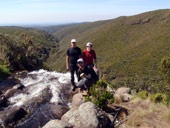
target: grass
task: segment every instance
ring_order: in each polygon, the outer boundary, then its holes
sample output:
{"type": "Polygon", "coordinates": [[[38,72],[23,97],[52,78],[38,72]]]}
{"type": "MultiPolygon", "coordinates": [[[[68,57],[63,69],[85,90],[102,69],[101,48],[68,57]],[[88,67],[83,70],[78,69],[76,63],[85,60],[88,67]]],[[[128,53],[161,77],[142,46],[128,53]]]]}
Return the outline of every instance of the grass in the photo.
{"type": "Polygon", "coordinates": [[[133,87],[135,89],[142,89],[149,90],[149,86],[153,83],[155,83],[157,79],[161,77],[159,71],[159,67],[161,60],[164,56],[169,54],[170,46],[170,35],[169,37],[170,29],[169,31],[170,23],[170,10],[159,10],[143,13],[138,15],[127,17],[121,17],[111,20],[102,21],[84,24],[75,26],[71,26],[58,31],[54,34],[55,38],[59,40],[59,44],[58,51],[51,54],[48,62],[52,69],[59,71],[65,71],[65,59],[66,51],[70,46],[70,41],[72,38],[76,38],[78,42],[77,44],[82,50],[85,49],[85,45],[88,41],[92,42],[97,55],[98,65],[102,78],[108,81],[115,87],[117,88],[121,86],[133,87]]]}
{"type": "Polygon", "coordinates": [[[170,114],[170,109],[166,105],[162,104],[155,103],[150,100],[149,98],[145,100],[140,99],[142,98],[137,97],[133,99],[128,103],[123,104],[123,106],[129,110],[128,121],[126,123],[127,127],[138,128],[136,127],[144,128],[148,127],[149,128],[160,128],[158,127],[164,128],[168,128],[170,124],[169,120],[170,114]]]}

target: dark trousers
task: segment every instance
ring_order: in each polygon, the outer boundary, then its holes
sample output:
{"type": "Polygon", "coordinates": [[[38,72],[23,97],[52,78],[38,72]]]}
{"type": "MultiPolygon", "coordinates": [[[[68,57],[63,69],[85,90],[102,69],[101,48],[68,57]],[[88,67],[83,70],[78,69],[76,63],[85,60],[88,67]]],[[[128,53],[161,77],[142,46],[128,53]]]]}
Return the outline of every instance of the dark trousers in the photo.
{"type": "Polygon", "coordinates": [[[87,90],[85,89],[89,90],[93,83],[94,85],[96,82],[96,80],[92,79],[88,80],[90,79],[84,78],[82,79],[78,82],[77,86],[83,90],[87,90]]]}
{"type": "Polygon", "coordinates": [[[75,86],[74,79],[74,75],[75,71],[77,76],[77,74],[78,66],[75,64],[71,64],[69,65],[71,76],[71,83],[74,87],[75,86]]]}

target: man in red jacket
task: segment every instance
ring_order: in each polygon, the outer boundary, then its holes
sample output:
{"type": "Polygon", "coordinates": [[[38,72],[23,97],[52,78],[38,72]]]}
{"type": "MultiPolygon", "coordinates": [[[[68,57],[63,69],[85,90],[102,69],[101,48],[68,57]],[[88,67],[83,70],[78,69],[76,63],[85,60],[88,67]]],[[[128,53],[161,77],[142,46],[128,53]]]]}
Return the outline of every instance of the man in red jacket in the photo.
{"type": "Polygon", "coordinates": [[[94,50],[92,49],[92,45],[93,46],[91,42],[88,42],[86,45],[86,49],[83,51],[82,56],[83,59],[86,65],[91,67],[92,68],[97,69],[97,65],[96,54],[94,50]]]}

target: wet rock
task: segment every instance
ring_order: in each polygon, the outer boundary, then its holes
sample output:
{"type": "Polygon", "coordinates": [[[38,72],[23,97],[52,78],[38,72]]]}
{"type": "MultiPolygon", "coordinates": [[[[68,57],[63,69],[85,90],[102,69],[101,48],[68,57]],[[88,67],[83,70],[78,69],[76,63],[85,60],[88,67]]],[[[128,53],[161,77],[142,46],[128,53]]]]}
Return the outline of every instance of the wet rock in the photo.
{"type": "Polygon", "coordinates": [[[61,119],[63,120],[61,121],[65,121],[71,124],[75,127],[87,128],[91,127],[89,128],[107,128],[105,127],[109,128],[111,126],[111,122],[110,120],[104,112],[97,107],[94,103],[91,102],[87,102],[82,104],[78,107],[75,107],[73,108],[65,114],[63,115],[61,119]]]}
{"type": "Polygon", "coordinates": [[[11,108],[0,113],[0,117],[1,123],[2,121],[5,125],[12,124],[14,124],[12,125],[17,124],[15,123],[25,117],[25,115],[28,113],[22,108],[18,107],[15,107],[11,108]]]}
{"type": "Polygon", "coordinates": [[[6,99],[10,98],[11,97],[16,93],[18,89],[14,88],[10,88],[12,89],[8,89],[5,93],[4,95],[6,99]]]}
{"type": "Polygon", "coordinates": [[[74,95],[72,101],[72,107],[79,106],[83,103],[85,102],[85,98],[82,93],[78,93],[74,95]]]}
{"type": "Polygon", "coordinates": [[[13,89],[17,89],[22,90],[26,87],[24,85],[20,83],[20,84],[15,85],[13,88],[13,89]]]}
{"type": "Polygon", "coordinates": [[[49,121],[45,126],[42,127],[45,128],[72,128],[74,127],[70,124],[64,121],[58,120],[53,120],[49,121]]]}
{"type": "Polygon", "coordinates": [[[30,128],[31,125],[31,128],[35,128],[44,126],[46,123],[53,119],[60,119],[64,113],[65,113],[69,110],[68,106],[62,105],[49,104],[45,104],[43,105],[37,106],[37,107],[33,112],[29,112],[31,113],[22,121],[21,121],[14,126],[17,128],[30,128]]]}
{"type": "Polygon", "coordinates": [[[1,95],[0,98],[0,111],[3,107],[7,107],[7,100],[4,95],[1,95]]]}

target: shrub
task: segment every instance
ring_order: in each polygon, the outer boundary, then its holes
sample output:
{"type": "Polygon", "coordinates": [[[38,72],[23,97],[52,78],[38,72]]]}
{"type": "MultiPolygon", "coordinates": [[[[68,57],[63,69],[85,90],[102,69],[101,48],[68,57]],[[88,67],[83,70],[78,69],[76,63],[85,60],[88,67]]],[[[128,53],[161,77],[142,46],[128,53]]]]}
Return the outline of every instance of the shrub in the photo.
{"type": "Polygon", "coordinates": [[[136,95],[142,99],[146,99],[148,96],[148,92],[145,90],[140,92],[136,95]]]}
{"type": "Polygon", "coordinates": [[[0,65],[0,82],[4,79],[8,77],[11,73],[9,68],[5,65],[0,65]]]}
{"type": "Polygon", "coordinates": [[[0,51],[0,54],[4,55],[2,56],[4,57],[0,59],[0,61],[8,60],[6,61],[9,62],[10,67],[11,67],[15,70],[25,70],[23,69],[30,70],[34,70],[39,69],[43,67],[43,61],[44,63],[47,59],[49,55],[47,54],[49,54],[46,48],[42,47],[38,43],[34,41],[33,37],[29,36],[25,33],[20,33],[22,34],[14,37],[6,34],[5,35],[1,34],[0,35],[0,42],[1,48],[3,52],[0,51]]]}
{"type": "Polygon", "coordinates": [[[170,104],[170,96],[166,94],[161,93],[158,93],[154,94],[151,98],[151,100],[155,102],[156,103],[162,103],[167,105],[170,104]]]}
{"type": "Polygon", "coordinates": [[[104,109],[106,108],[108,103],[112,103],[114,102],[114,98],[113,94],[112,94],[106,90],[106,89],[108,85],[109,84],[103,81],[104,80],[100,80],[90,88],[90,95],[87,95],[86,97],[86,101],[90,101],[94,102],[97,106],[103,109],[104,109]]]}

